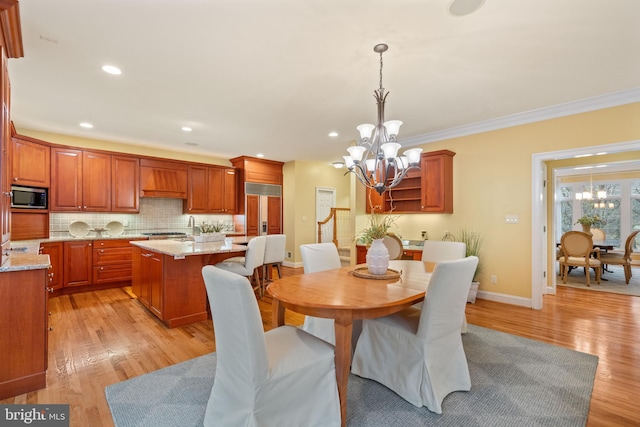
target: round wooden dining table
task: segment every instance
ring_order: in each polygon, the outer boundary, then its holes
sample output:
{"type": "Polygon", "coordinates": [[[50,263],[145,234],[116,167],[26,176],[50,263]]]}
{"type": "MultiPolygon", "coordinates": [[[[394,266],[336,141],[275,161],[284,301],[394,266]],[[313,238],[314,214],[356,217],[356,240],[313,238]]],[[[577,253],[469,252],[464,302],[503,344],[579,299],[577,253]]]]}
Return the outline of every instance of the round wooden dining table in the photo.
{"type": "Polygon", "coordinates": [[[273,298],[273,326],[283,326],[285,309],[316,317],[335,319],[335,366],[341,410],[342,426],[346,426],[346,411],[347,387],[351,361],[351,347],[353,320],[380,317],[400,311],[424,299],[430,277],[429,266],[421,261],[405,260],[392,260],[389,265],[390,273],[397,272],[396,277],[381,279],[365,278],[354,275],[354,270],[362,271],[366,275],[365,265],[353,266],[307,274],[288,276],[273,282],[268,286],[267,291],[273,298]]]}

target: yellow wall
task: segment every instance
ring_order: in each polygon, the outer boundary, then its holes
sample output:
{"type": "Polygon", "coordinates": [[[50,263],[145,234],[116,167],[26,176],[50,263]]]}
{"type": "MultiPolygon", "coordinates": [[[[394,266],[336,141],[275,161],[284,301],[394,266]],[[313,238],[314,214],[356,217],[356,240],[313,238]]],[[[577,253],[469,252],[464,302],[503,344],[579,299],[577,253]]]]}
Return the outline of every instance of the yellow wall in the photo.
{"type": "Polygon", "coordinates": [[[283,197],[285,205],[284,211],[285,219],[284,231],[287,236],[287,250],[293,251],[293,259],[289,260],[301,266],[301,257],[299,251],[299,245],[316,242],[317,233],[315,192],[317,187],[336,188],[336,207],[350,207],[351,201],[350,178],[344,176],[345,169],[336,169],[331,165],[325,162],[293,161],[285,164],[284,169],[283,197]]]}
{"type": "MultiPolygon", "coordinates": [[[[446,230],[455,234],[463,227],[479,232],[485,237],[481,252],[483,267],[480,279],[480,290],[524,298],[531,298],[531,285],[532,221],[531,166],[533,154],[604,144],[640,140],[640,102],[617,107],[435,142],[422,145],[424,151],[447,149],[456,153],[454,160],[454,214],[422,214],[404,215],[396,221],[402,238],[419,239],[421,230],[427,230],[431,239],[441,239],[446,230]],[[519,224],[505,224],[506,214],[519,216],[519,224]],[[497,284],[489,284],[490,275],[497,275],[497,284]]],[[[365,202],[363,197],[358,199],[359,203],[365,202]]]]}

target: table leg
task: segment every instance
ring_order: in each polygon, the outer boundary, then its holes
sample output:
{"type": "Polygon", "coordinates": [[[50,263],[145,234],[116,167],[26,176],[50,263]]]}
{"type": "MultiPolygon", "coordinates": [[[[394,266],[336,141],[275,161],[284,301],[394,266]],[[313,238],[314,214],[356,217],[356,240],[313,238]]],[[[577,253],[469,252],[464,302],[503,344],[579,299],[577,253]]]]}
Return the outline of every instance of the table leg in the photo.
{"type": "Polygon", "coordinates": [[[341,411],[341,426],[346,427],[347,392],[348,377],[350,372],[351,356],[352,330],[353,327],[351,313],[341,313],[340,317],[335,319],[335,325],[334,323],[336,344],[335,347],[335,363],[336,375],[341,411]]]}
{"type": "Polygon", "coordinates": [[[272,327],[274,328],[285,325],[284,324],[285,312],[285,308],[280,302],[277,298],[273,298],[272,303],[272,327]]]}

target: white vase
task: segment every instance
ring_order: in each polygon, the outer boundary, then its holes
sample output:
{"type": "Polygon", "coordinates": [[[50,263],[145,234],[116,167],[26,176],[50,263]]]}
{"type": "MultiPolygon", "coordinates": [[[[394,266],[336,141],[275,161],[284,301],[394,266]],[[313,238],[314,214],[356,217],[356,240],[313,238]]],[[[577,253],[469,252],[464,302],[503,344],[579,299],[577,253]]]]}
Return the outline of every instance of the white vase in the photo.
{"type": "Polygon", "coordinates": [[[384,244],[382,239],[375,239],[367,251],[366,257],[366,261],[369,273],[375,275],[384,275],[388,269],[389,263],[389,253],[387,248],[384,244]]]}

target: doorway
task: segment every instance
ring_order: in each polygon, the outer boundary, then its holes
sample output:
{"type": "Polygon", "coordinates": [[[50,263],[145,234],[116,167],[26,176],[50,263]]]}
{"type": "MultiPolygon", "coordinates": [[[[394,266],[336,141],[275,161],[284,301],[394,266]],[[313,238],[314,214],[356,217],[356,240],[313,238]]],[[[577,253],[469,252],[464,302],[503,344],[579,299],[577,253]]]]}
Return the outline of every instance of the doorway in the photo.
{"type": "MultiPolygon", "coordinates": [[[[316,187],[316,224],[321,221],[323,221],[328,217],[331,212],[331,208],[335,207],[336,201],[336,188],[316,187]]],[[[320,231],[320,236],[316,235],[316,243],[332,242],[334,237],[333,234],[333,224],[329,222],[323,225],[320,231]]]]}
{"type": "MultiPolygon", "coordinates": [[[[540,254],[540,256],[532,256],[531,284],[532,282],[531,301],[532,309],[542,309],[543,295],[555,290],[556,280],[555,274],[548,272],[550,248],[548,242],[548,233],[547,224],[556,224],[555,217],[547,218],[547,184],[546,162],[553,160],[564,159],[579,156],[585,156],[597,152],[613,153],[640,150],[640,140],[627,142],[610,144],[534,154],[532,158],[532,254],[540,254]],[[547,288],[547,275],[551,273],[552,289],[547,288]]],[[[552,210],[552,215],[555,215],[555,210],[552,210]]]]}

